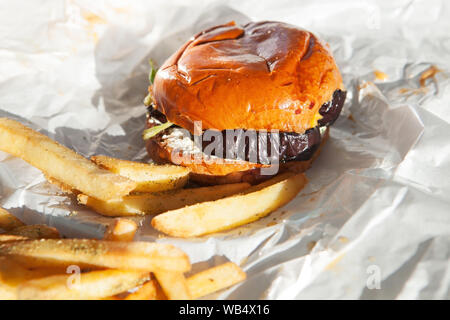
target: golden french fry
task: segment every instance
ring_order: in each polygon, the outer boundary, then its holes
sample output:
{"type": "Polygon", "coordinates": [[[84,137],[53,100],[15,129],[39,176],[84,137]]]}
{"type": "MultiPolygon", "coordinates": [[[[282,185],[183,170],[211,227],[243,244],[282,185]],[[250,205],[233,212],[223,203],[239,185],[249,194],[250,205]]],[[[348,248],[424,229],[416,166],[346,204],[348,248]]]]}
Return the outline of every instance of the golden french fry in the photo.
{"type": "Polygon", "coordinates": [[[22,300],[30,299],[39,300],[57,299],[62,300],[97,299],[112,296],[129,290],[143,283],[149,279],[150,274],[144,271],[116,270],[104,270],[100,271],[93,271],[79,274],[65,275],[55,275],[28,281],[22,284],[18,288],[18,298],[22,300]]]}
{"type": "Polygon", "coordinates": [[[0,243],[3,242],[17,241],[28,240],[29,238],[22,236],[16,235],[4,234],[0,234],[0,243]]]}
{"type": "Polygon", "coordinates": [[[246,279],[246,273],[234,263],[230,262],[217,266],[216,266],[190,276],[187,280],[188,288],[193,299],[196,299],[226,288],[238,283],[246,279]]]}
{"type": "Polygon", "coordinates": [[[172,190],[158,193],[148,194],[132,195],[126,196],[121,199],[104,201],[84,195],[78,195],[78,202],[87,206],[99,213],[106,216],[132,216],[150,214],[158,214],[162,212],[179,208],[201,202],[216,200],[234,194],[241,192],[250,187],[249,183],[238,183],[236,184],[220,185],[208,187],[172,190]]]}
{"type": "Polygon", "coordinates": [[[137,224],[133,220],[122,218],[116,218],[108,227],[104,235],[104,240],[119,241],[132,241],[134,237],[137,230],[137,224]]]}
{"type": "Polygon", "coordinates": [[[56,239],[60,238],[60,234],[56,228],[45,225],[28,225],[24,226],[21,226],[11,230],[8,233],[11,235],[20,236],[31,239],[56,239]]]}
{"type": "Polygon", "coordinates": [[[18,298],[17,291],[18,286],[22,283],[29,280],[44,277],[49,275],[54,274],[55,270],[51,269],[42,269],[30,270],[25,268],[16,262],[6,257],[0,257],[0,300],[14,300],[18,298]]]}
{"type": "Polygon", "coordinates": [[[159,300],[158,291],[158,285],[157,281],[153,279],[147,282],[140,287],[134,292],[126,296],[124,300],[159,300]]]}
{"type": "Polygon", "coordinates": [[[183,273],[179,272],[174,272],[162,270],[158,270],[153,272],[163,291],[169,300],[190,300],[191,298],[186,279],[183,273]]]}
{"type": "Polygon", "coordinates": [[[41,267],[76,265],[82,268],[91,268],[95,269],[104,268],[122,269],[150,271],[159,269],[183,272],[190,270],[190,264],[187,255],[179,249],[171,245],[166,244],[143,242],[120,242],[84,239],[43,239],[39,240],[29,240],[0,243],[0,256],[7,256],[21,263],[26,266],[41,267]]]}
{"type": "Polygon", "coordinates": [[[90,196],[105,200],[121,197],[130,193],[137,186],[134,181],[100,168],[84,157],[54,141],[48,137],[27,127],[16,121],[5,118],[0,118],[0,150],[21,158],[42,171],[47,175],[61,182],[90,196]]]}
{"type": "Polygon", "coordinates": [[[214,201],[205,202],[166,212],[157,216],[152,219],[151,223],[154,228],[168,235],[178,237],[192,237],[230,229],[239,226],[252,222],[261,218],[291,201],[305,185],[307,181],[306,177],[301,173],[278,182],[256,191],[233,196],[214,201]]]}
{"type": "Polygon", "coordinates": [[[91,157],[92,161],[101,167],[111,171],[112,172],[128,178],[136,182],[137,185],[134,191],[139,192],[154,192],[182,188],[187,183],[190,171],[188,168],[180,166],[170,165],[158,165],[146,163],[142,163],[118,159],[102,155],[99,155],[91,157]]]}
{"type": "Polygon", "coordinates": [[[20,220],[10,213],[4,209],[0,207],[0,228],[6,231],[8,231],[17,227],[23,226],[25,224],[24,223],[20,221],[20,220]]]}

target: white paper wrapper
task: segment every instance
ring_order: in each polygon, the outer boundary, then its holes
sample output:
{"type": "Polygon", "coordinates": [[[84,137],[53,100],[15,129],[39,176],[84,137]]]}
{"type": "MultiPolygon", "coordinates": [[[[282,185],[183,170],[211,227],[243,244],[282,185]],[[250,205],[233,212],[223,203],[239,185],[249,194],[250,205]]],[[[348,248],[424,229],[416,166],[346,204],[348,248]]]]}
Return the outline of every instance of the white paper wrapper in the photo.
{"type": "MultiPolygon", "coordinates": [[[[150,218],[136,219],[141,225],[136,239],[172,243],[187,251],[196,270],[228,260],[239,263],[249,275],[247,281],[212,298],[255,299],[379,299],[449,298],[450,276],[450,82],[448,78],[450,69],[450,6],[445,1],[345,1],[298,1],[232,1],[227,3],[198,1],[187,7],[185,1],[68,1],[53,0],[44,2],[17,1],[0,3],[0,116],[10,117],[27,124],[86,156],[104,154],[126,159],[148,160],[140,137],[145,123],[143,99],[146,94],[149,57],[159,64],[192,35],[209,26],[230,21],[277,20],[293,23],[316,33],[329,43],[342,72],[348,93],[344,111],[331,129],[331,137],[319,158],[307,173],[310,183],[293,202],[262,220],[229,232],[188,240],[162,237],[150,227],[150,218]],[[425,71],[433,66],[440,70],[434,77],[420,81],[425,71]]],[[[73,237],[101,237],[105,226],[110,220],[82,207],[46,181],[41,173],[21,160],[0,152],[0,204],[28,223],[47,223],[58,228],[63,235],[73,237]]]]}

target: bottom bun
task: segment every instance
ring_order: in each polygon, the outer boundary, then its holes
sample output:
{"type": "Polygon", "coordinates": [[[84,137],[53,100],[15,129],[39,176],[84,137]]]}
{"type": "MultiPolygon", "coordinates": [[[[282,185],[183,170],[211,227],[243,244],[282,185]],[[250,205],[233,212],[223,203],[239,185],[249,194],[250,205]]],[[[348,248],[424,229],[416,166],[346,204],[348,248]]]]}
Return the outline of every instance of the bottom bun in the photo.
{"type": "MultiPolygon", "coordinates": [[[[237,160],[225,160],[225,162],[217,163],[202,160],[198,161],[187,160],[172,161],[172,149],[154,139],[149,139],[145,145],[150,156],[155,162],[160,164],[175,163],[187,167],[191,169],[190,180],[198,183],[202,185],[212,185],[245,182],[256,184],[273,177],[274,175],[261,174],[261,169],[269,166],[237,160]]],[[[312,163],[319,155],[323,146],[329,138],[329,128],[327,128],[322,137],[321,144],[310,159],[305,161],[291,161],[281,164],[276,174],[287,171],[292,171],[298,173],[304,172],[310,167],[312,163]]]]}

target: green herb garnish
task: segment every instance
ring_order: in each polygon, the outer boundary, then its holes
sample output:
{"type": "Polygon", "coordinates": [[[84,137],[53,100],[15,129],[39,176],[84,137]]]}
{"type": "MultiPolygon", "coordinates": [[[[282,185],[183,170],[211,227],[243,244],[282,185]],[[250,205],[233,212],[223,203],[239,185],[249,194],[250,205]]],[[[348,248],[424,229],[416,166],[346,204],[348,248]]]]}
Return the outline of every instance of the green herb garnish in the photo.
{"type": "Polygon", "coordinates": [[[149,62],[150,68],[149,76],[149,80],[150,84],[153,84],[155,76],[156,76],[157,68],[155,68],[154,63],[150,58],[149,62]]]}
{"type": "MultiPolygon", "coordinates": [[[[152,85],[154,81],[154,79],[156,75],[157,70],[154,65],[154,63],[150,58],[149,62],[150,68],[149,77],[149,81],[150,85],[152,85]]],[[[151,95],[150,92],[149,92],[145,98],[144,101],[144,105],[148,107],[149,106],[153,103],[153,100],[151,95]]]]}

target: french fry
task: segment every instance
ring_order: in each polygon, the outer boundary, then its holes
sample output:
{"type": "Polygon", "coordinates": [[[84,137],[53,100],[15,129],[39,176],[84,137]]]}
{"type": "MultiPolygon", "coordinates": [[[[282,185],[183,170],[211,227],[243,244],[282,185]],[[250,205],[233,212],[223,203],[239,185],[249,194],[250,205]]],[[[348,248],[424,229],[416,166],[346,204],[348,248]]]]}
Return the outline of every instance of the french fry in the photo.
{"type": "Polygon", "coordinates": [[[4,234],[0,234],[0,243],[4,242],[17,241],[28,240],[29,238],[22,236],[16,235],[4,234]]]}
{"type": "Polygon", "coordinates": [[[124,177],[120,176],[98,167],[93,163],[75,152],[63,146],[46,136],[27,127],[16,121],[5,118],[0,118],[0,150],[4,151],[22,159],[44,172],[45,175],[53,178],[61,182],[90,196],[105,200],[122,197],[130,193],[136,186],[135,182],[124,177]]]}
{"type": "Polygon", "coordinates": [[[31,240],[0,243],[0,256],[7,256],[21,263],[26,266],[35,267],[52,267],[72,265],[76,265],[82,268],[90,268],[94,269],[105,268],[151,271],[160,269],[181,272],[185,272],[190,270],[190,264],[187,255],[179,249],[171,245],[166,244],[143,242],[119,242],[84,239],[43,239],[39,240],[31,240]]]}
{"type": "MultiPolygon", "coordinates": [[[[228,262],[202,271],[195,274],[186,279],[188,291],[191,298],[194,299],[209,295],[216,292],[232,286],[246,279],[246,274],[242,269],[232,262],[228,262]]],[[[155,279],[146,283],[139,288],[135,292],[128,295],[124,300],[163,300],[168,299],[155,279]]],[[[169,287],[174,291],[176,286],[169,287]]]]}
{"type": "Polygon", "coordinates": [[[20,220],[10,213],[4,209],[0,207],[0,228],[6,231],[8,231],[17,227],[23,226],[25,224],[24,223],[20,221],[20,220]]]}
{"type": "Polygon", "coordinates": [[[0,257],[0,300],[14,300],[18,298],[17,291],[18,286],[22,283],[29,280],[47,276],[52,274],[56,271],[52,269],[43,269],[29,270],[25,268],[19,264],[6,257],[0,257]]]}
{"type": "Polygon", "coordinates": [[[166,211],[180,208],[200,202],[216,200],[230,195],[238,193],[250,187],[249,183],[239,183],[235,184],[221,185],[216,186],[186,189],[172,190],[158,193],[148,194],[132,195],[126,196],[121,199],[104,201],[84,195],[78,195],[78,202],[91,208],[102,215],[109,216],[132,216],[150,214],[158,214],[166,211]]]}
{"type": "Polygon", "coordinates": [[[189,290],[186,279],[183,273],[179,272],[173,272],[162,270],[158,270],[153,272],[165,295],[170,300],[190,300],[191,296],[189,290]]]}
{"type": "Polygon", "coordinates": [[[22,284],[18,288],[18,298],[22,300],[30,299],[37,300],[44,300],[53,299],[64,300],[97,299],[115,295],[131,289],[143,283],[149,279],[150,273],[142,271],[118,270],[103,270],[101,271],[94,271],[78,274],[80,275],[55,275],[28,281],[22,284]]]}
{"type": "Polygon", "coordinates": [[[124,300],[161,300],[159,295],[158,294],[158,284],[156,280],[152,279],[144,284],[134,292],[126,296],[124,300]]]}
{"type": "Polygon", "coordinates": [[[8,233],[11,235],[20,236],[31,239],[56,239],[60,238],[60,234],[56,228],[45,225],[28,225],[24,226],[21,226],[11,230],[8,233]]]}
{"type": "Polygon", "coordinates": [[[91,160],[99,166],[112,172],[128,178],[136,182],[137,185],[134,191],[139,192],[155,192],[181,188],[187,183],[190,170],[186,167],[171,165],[159,165],[123,160],[101,155],[91,157],[91,160]]]}
{"type": "Polygon", "coordinates": [[[303,174],[298,174],[281,181],[275,183],[256,191],[233,196],[214,201],[205,202],[160,214],[152,219],[151,223],[154,228],[168,235],[176,237],[192,237],[230,229],[255,221],[267,215],[271,212],[281,207],[293,199],[308,181],[303,174]]]}
{"type": "Polygon", "coordinates": [[[116,218],[108,227],[104,235],[104,240],[117,241],[132,241],[134,237],[137,230],[137,224],[133,220],[122,218],[116,218]]]}
{"type": "Polygon", "coordinates": [[[217,266],[213,267],[193,275],[187,279],[188,288],[193,299],[205,296],[226,288],[238,283],[246,279],[246,273],[234,263],[230,262],[217,266]]]}

